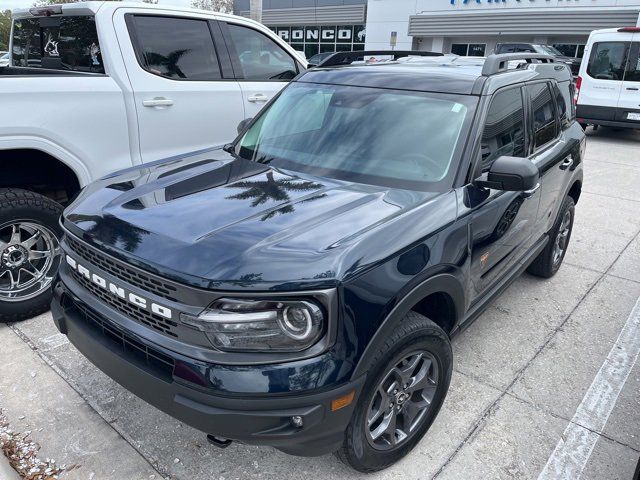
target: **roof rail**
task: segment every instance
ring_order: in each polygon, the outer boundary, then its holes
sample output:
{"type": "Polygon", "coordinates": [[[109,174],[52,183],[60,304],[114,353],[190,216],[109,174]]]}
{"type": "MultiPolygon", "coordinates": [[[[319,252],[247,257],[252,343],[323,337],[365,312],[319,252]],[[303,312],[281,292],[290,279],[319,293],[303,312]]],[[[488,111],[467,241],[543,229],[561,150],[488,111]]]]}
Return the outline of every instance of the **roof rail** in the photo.
{"type": "Polygon", "coordinates": [[[514,61],[523,60],[527,63],[532,63],[537,60],[540,63],[554,63],[554,59],[552,56],[544,54],[526,53],[508,53],[506,54],[492,54],[487,57],[484,64],[482,72],[482,76],[489,76],[504,72],[509,70],[509,62],[514,61]]]}
{"type": "Polygon", "coordinates": [[[374,56],[378,55],[383,56],[391,56],[395,60],[402,57],[415,56],[431,57],[442,56],[444,55],[441,53],[426,51],[412,51],[408,50],[404,51],[386,50],[367,50],[363,51],[337,52],[330,56],[316,67],[323,68],[337,66],[346,66],[358,60],[362,60],[366,57],[374,56]]]}

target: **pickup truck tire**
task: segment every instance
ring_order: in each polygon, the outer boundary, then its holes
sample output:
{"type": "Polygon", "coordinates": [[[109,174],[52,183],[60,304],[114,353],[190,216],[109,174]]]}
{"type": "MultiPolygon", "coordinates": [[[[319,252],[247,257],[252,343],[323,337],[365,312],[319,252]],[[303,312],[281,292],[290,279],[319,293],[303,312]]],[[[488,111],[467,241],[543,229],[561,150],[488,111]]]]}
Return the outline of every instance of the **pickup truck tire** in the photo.
{"type": "Polygon", "coordinates": [[[58,221],[63,209],[61,205],[42,195],[22,189],[0,188],[0,322],[12,322],[32,317],[48,310],[51,299],[52,282],[59,264],[59,249],[58,238],[63,234],[58,221]]]}
{"type": "Polygon", "coordinates": [[[343,445],[335,454],[340,460],[360,472],[367,473],[384,469],[399,460],[411,451],[427,432],[438,413],[448,391],[453,365],[453,354],[448,336],[439,326],[424,316],[411,311],[402,320],[372,361],[368,369],[367,379],[358,399],[352,418],[346,430],[343,445]]]}
{"type": "Polygon", "coordinates": [[[549,234],[550,239],[545,248],[526,270],[532,275],[544,278],[549,278],[555,275],[561,266],[567,251],[571,236],[575,215],[575,205],[574,201],[571,197],[567,196],[564,200],[555,223],[549,234]]]}

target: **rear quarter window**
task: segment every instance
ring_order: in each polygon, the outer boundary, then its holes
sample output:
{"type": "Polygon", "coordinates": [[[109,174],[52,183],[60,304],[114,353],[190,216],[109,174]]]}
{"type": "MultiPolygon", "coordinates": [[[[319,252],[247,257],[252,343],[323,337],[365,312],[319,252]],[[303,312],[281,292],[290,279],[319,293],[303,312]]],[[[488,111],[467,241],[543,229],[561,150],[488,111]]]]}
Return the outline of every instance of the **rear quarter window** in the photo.
{"type": "Polygon", "coordinates": [[[618,81],[623,81],[629,44],[626,42],[598,42],[593,45],[587,68],[587,72],[590,77],[601,80],[618,81]]]}
{"type": "Polygon", "coordinates": [[[571,82],[565,82],[560,84],[552,84],[552,88],[556,101],[561,127],[564,129],[568,128],[574,120],[574,111],[572,103],[573,94],[572,93],[571,82]]]}
{"type": "Polygon", "coordinates": [[[67,16],[65,17],[49,17],[18,19],[14,22],[12,56],[13,66],[22,67],[44,68],[48,69],[105,74],[94,16],[67,16]]]}

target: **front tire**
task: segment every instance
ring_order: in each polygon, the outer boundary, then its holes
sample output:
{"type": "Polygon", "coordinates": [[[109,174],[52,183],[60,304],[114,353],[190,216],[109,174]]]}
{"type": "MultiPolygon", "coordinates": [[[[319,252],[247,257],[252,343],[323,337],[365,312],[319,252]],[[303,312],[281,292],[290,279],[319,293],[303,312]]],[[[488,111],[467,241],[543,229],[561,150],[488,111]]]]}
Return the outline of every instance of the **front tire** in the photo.
{"type": "Polygon", "coordinates": [[[9,188],[1,188],[0,193],[0,322],[12,322],[32,317],[48,310],[51,299],[52,283],[58,268],[60,255],[58,238],[63,234],[58,220],[62,212],[62,206],[46,197],[26,190],[9,188]]]}
{"type": "Polygon", "coordinates": [[[400,323],[371,362],[367,380],[359,398],[341,448],[336,454],[341,461],[358,471],[366,473],[384,469],[401,459],[410,452],[426,433],[440,410],[450,384],[453,362],[453,354],[448,336],[442,329],[426,317],[411,311],[400,323]]]}
{"type": "Polygon", "coordinates": [[[545,248],[527,269],[528,273],[544,278],[550,278],[556,274],[562,264],[567,251],[571,236],[575,215],[575,204],[573,198],[567,196],[562,205],[559,214],[553,227],[549,233],[550,240],[545,248]]]}

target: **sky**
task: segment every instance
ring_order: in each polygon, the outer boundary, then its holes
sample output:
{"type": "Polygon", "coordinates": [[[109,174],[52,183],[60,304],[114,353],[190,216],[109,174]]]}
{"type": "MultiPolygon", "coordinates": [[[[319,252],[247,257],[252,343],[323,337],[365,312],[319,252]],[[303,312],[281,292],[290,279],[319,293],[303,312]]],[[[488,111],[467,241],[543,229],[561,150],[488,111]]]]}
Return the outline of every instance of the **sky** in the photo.
{"type": "MultiPolygon", "coordinates": [[[[0,0],[0,11],[3,11],[7,9],[22,8],[31,7],[36,0],[0,0]]],[[[159,4],[175,5],[184,6],[190,6],[192,0],[159,0],[159,4]]]]}

